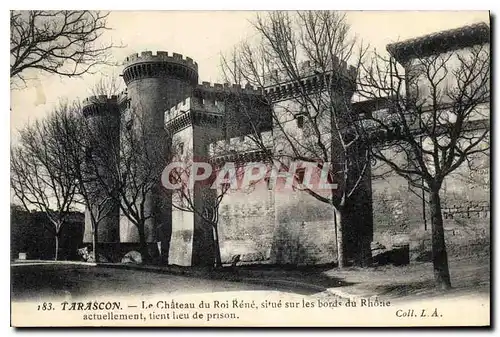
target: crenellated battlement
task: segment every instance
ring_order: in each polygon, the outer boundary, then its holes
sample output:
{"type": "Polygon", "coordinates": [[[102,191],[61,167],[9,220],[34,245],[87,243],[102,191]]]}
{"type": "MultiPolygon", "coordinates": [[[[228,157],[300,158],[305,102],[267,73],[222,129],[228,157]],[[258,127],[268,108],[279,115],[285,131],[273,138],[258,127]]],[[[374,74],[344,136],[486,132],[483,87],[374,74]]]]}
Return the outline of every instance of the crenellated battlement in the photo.
{"type": "Polygon", "coordinates": [[[144,51],[139,54],[137,53],[132,54],[125,58],[123,77],[127,84],[134,80],[145,78],[156,77],[174,76],[180,79],[185,80],[195,85],[198,81],[198,65],[192,58],[176,53],[169,54],[167,51],[158,51],[154,55],[152,51],[144,51]]]}
{"type": "Polygon", "coordinates": [[[90,96],[86,98],[82,101],[84,106],[92,104],[101,104],[116,103],[118,99],[118,96],[116,95],[109,96],[105,95],[99,95],[95,96],[90,96]]]}
{"type": "Polygon", "coordinates": [[[195,70],[198,71],[198,64],[191,58],[174,52],[171,56],[167,51],[158,51],[154,55],[152,51],[142,51],[144,52],[132,54],[125,58],[124,66],[128,66],[135,63],[148,62],[169,62],[182,64],[195,70]]]}
{"type": "Polygon", "coordinates": [[[129,106],[130,99],[129,98],[127,89],[125,89],[119,93],[118,96],[117,101],[120,111],[122,111],[126,110],[129,106]]]}
{"type": "MultiPolygon", "coordinates": [[[[331,70],[325,72],[331,72],[336,74],[341,75],[350,79],[355,79],[357,75],[357,71],[355,67],[351,65],[348,65],[346,61],[342,60],[335,56],[334,55],[333,60],[331,67],[331,70]]],[[[305,77],[320,73],[323,71],[316,66],[310,61],[308,60],[301,63],[300,68],[301,73],[305,77]]],[[[330,69],[330,65],[325,68],[330,69]]]]}
{"type": "Polygon", "coordinates": [[[263,90],[252,86],[248,84],[242,87],[240,84],[235,84],[223,83],[225,84],[217,83],[203,82],[196,87],[196,90],[209,93],[213,92],[214,93],[231,93],[261,95],[263,94],[263,90]]]}
{"type": "Polygon", "coordinates": [[[224,112],[223,103],[219,101],[208,99],[203,99],[196,97],[188,97],[171,108],[165,112],[166,121],[167,120],[174,118],[183,113],[193,110],[199,111],[207,113],[220,114],[224,112]]]}
{"type": "Polygon", "coordinates": [[[337,57],[333,63],[333,70],[326,73],[322,74],[313,67],[309,61],[306,61],[301,64],[301,70],[304,76],[300,81],[294,82],[285,82],[260,88],[249,85],[242,86],[238,84],[201,82],[194,90],[195,96],[206,97],[212,96],[219,97],[232,94],[261,95],[267,96],[272,101],[277,101],[290,98],[299,95],[302,90],[311,91],[319,90],[325,87],[326,83],[337,81],[336,85],[340,82],[341,85],[350,86],[355,82],[357,74],[356,68],[352,66],[348,66],[345,61],[340,61],[337,57]]]}
{"type": "MultiPolygon", "coordinates": [[[[227,140],[220,140],[213,143],[209,144],[209,155],[214,158],[228,155],[228,154],[252,152],[264,150],[255,142],[255,137],[246,135],[247,136],[234,137],[227,140]]],[[[271,131],[267,131],[260,134],[261,140],[261,144],[267,148],[272,148],[273,144],[273,135],[271,131]]]]}
{"type": "Polygon", "coordinates": [[[82,104],[83,106],[83,114],[87,117],[91,116],[100,115],[115,114],[118,110],[118,96],[116,95],[109,96],[105,95],[99,95],[97,96],[90,96],[84,99],[82,104]]]}
{"type": "Polygon", "coordinates": [[[170,133],[174,133],[194,123],[209,125],[219,125],[223,115],[224,109],[221,102],[213,100],[196,97],[188,97],[164,113],[164,121],[166,130],[170,133]]]}
{"type": "Polygon", "coordinates": [[[180,102],[165,112],[165,121],[166,123],[171,120],[191,110],[191,107],[196,107],[196,105],[194,101],[192,105],[192,99],[193,98],[189,97],[184,100],[180,102]]]}
{"type": "Polygon", "coordinates": [[[119,93],[118,96],[118,103],[120,103],[127,99],[128,99],[128,91],[129,90],[125,89],[119,93]]]}
{"type": "Polygon", "coordinates": [[[300,81],[292,82],[291,81],[268,86],[264,88],[264,94],[273,101],[278,101],[298,96],[302,92],[305,90],[307,92],[320,90],[325,88],[328,83],[334,82],[338,85],[345,86],[346,88],[351,88],[355,83],[357,75],[357,69],[353,66],[348,66],[347,62],[334,58],[331,71],[323,72],[318,71],[309,61],[306,61],[301,64],[301,70],[304,76],[300,81]]]}

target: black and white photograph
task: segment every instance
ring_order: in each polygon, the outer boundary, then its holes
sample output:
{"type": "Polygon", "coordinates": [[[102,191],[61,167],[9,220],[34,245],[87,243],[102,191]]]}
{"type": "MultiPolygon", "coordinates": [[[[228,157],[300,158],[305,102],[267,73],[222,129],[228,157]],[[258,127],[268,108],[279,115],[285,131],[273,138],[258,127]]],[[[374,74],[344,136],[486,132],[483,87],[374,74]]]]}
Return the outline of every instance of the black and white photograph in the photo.
{"type": "Polygon", "coordinates": [[[366,327],[490,326],[492,204],[491,199],[491,15],[489,11],[397,11],[285,10],[252,11],[194,10],[50,10],[10,10],[10,311],[11,327],[366,327]]]}

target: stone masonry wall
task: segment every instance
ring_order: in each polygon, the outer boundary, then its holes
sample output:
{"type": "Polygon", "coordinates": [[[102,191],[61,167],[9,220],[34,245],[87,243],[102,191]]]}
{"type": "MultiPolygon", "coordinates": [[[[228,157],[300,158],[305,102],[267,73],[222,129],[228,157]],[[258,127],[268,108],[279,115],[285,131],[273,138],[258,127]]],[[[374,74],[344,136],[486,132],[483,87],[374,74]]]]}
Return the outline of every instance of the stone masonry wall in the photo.
{"type": "Polygon", "coordinates": [[[277,191],[275,194],[275,205],[276,209],[275,222],[276,227],[273,242],[273,260],[279,264],[317,264],[330,263],[336,261],[336,243],[333,208],[302,191],[277,191]]]}
{"type": "Polygon", "coordinates": [[[255,189],[249,193],[241,192],[235,192],[223,199],[221,206],[220,224],[221,244],[223,254],[229,259],[234,255],[243,253],[242,260],[257,261],[264,259],[271,263],[301,265],[330,263],[336,261],[336,244],[333,212],[329,206],[318,201],[304,192],[296,191],[272,191],[267,189],[267,184],[263,182],[258,184],[255,189]]]}
{"type": "Polygon", "coordinates": [[[220,207],[220,216],[219,227],[223,259],[231,259],[232,255],[243,254],[242,260],[268,260],[270,257],[270,251],[272,244],[274,229],[274,218],[275,214],[274,205],[274,198],[271,191],[268,191],[266,187],[259,186],[259,189],[250,193],[240,192],[236,192],[226,195],[220,207]]]}

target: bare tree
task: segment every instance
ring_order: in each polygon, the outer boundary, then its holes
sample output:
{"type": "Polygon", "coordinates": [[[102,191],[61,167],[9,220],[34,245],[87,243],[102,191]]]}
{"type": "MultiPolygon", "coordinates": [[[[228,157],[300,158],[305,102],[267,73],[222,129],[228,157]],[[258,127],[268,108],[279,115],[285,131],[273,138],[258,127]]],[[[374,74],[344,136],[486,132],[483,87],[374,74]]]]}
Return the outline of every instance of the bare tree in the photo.
{"type": "Polygon", "coordinates": [[[440,192],[445,178],[462,165],[472,165],[477,156],[489,155],[489,104],[490,58],[488,45],[480,45],[434,55],[418,55],[413,59],[404,63],[404,68],[393,59],[374,52],[371,63],[363,64],[358,87],[359,94],[366,98],[377,101],[385,108],[366,115],[363,129],[366,137],[371,139],[374,145],[371,149],[373,157],[385,164],[396,173],[406,179],[411,186],[425,190],[429,196],[432,230],[432,253],[435,279],[438,286],[445,289],[451,286],[445,242],[440,192]]]}
{"type": "Polygon", "coordinates": [[[230,183],[220,182],[228,178],[219,176],[222,165],[206,158],[197,158],[193,156],[193,151],[186,149],[179,151],[179,148],[184,146],[177,142],[172,145],[173,153],[173,157],[170,163],[182,164],[172,169],[169,173],[169,177],[163,177],[163,179],[169,179],[169,183],[174,187],[172,190],[172,207],[177,210],[184,212],[193,213],[195,216],[195,221],[199,221],[204,225],[209,226],[213,232],[214,256],[215,268],[222,267],[222,263],[220,247],[219,226],[219,209],[224,197],[230,192],[230,188],[244,175],[245,170],[244,163],[234,163],[234,171],[230,177],[236,181],[230,183]],[[209,166],[211,171],[209,176],[201,181],[194,181],[194,175],[198,174],[199,168],[198,164],[204,164],[209,166]]]}
{"type": "Polygon", "coordinates": [[[110,97],[114,95],[118,95],[120,92],[124,90],[124,82],[119,76],[116,68],[111,68],[111,73],[109,74],[100,76],[91,88],[90,93],[91,96],[99,96],[104,95],[110,97]]]}
{"type": "Polygon", "coordinates": [[[51,11],[32,10],[28,11],[11,11],[10,18],[11,35],[10,40],[10,77],[25,82],[27,78],[26,71],[30,69],[69,77],[78,76],[92,71],[97,65],[111,65],[110,52],[115,46],[112,42],[108,43],[101,41],[102,35],[109,29],[106,24],[109,13],[98,11],[51,11]]]}
{"type": "MultiPolygon", "coordinates": [[[[264,17],[258,16],[254,25],[257,32],[258,43],[243,42],[231,55],[222,57],[222,67],[226,80],[265,89],[264,99],[271,106],[275,148],[271,152],[260,135],[260,127],[253,124],[252,138],[274,159],[284,165],[290,161],[300,161],[314,165],[321,169],[327,164],[329,180],[338,184],[338,188],[323,193],[301,186],[300,188],[318,200],[332,206],[335,211],[335,228],[337,236],[338,266],[343,267],[347,261],[346,228],[350,228],[348,215],[360,214],[370,208],[369,196],[363,194],[363,185],[370,172],[369,152],[361,135],[352,124],[357,122],[357,115],[352,106],[351,99],[356,88],[356,74],[366,49],[351,35],[345,14],[331,11],[308,11],[295,13],[285,12],[271,12],[264,17]],[[355,65],[347,67],[348,62],[355,65]]],[[[356,251],[355,264],[365,264],[370,256],[370,242],[363,242],[359,248],[349,250],[356,251]]],[[[242,103],[240,110],[252,114],[256,108],[242,103]]]]}
{"type": "MultiPolygon", "coordinates": [[[[117,178],[112,173],[113,167],[106,167],[106,163],[116,164],[115,160],[102,160],[108,155],[113,155],[113,150],[119,151],[120,118],[116,106],[105,104],[97,115],[87,114],[83,111],[83,106],[79,103],[75,103],[78,116],[78,126],[68,134],[67,144],[71,144],[69,148],[74,170],[75,177],[79,184],[79,190],[86,205],[92,226],[93,254],[94,261],[98,261],[99,226],[107,217],[114,216],[119,200],[116,188],[119,182],[112,179],[117,178]],[[111,153],[107,152],[111,149],[111,153]]],[[[100,77],[91,88],[91,95],[98,97],[116,97],[121,90],[123,81],[116,74],[115,70],[109,75],[100,77]]]]}
{"type": "MultiPolygon", "coordinates": [[[[199,221],[205,225],[210,226],[213,232],[214,263],[216,268],[221,267],[222,263],[220,249],[218,230],[219,214],[219,206],[227,189],[220,190],[211,190],[209,186],[202,186],[198,183],[191,187],[189,184],[189,178],[192,174],[193,166],[186,162],[186,166],[177,168],[171,171],[169,178],[171,184],[178,187],[172,191],[172,207],[177,210],[195,214],[195,221],[199,221]]],[[[210,179],[200,183],[210,185],[210,179]]]]}
{"type": "Polygon", "coordinates": [[[57,110],[43,121],[38,121],[31,125],[26,126],[20,133],[20,141],[11,151],[11,186],[15,196],[22,204],[27,211],[34,208],[46,214],[49,221],[48,230],[55,236],[55,260],[58,260],[60,234],[64,225],[75,205],[80,201],[78,197],[78,185],[72,174],[72,169],[67,159],[66,149],[59,129],[60,114],[57,110]]]}
{"type": "Polygon", "coordinates": [[[99,160],[109,147],[109,143],[118,141],[119,124],[113,118],[112,111],[102,116],[85,116],[82,112],[82,107],[78,101],[71,104],[61,104],[53,118],[54,131],[65,155],[65,160],[69,163],[67,175],[72,176],[77,186],[77,192],[82,202],[86,206],[91,224],[93,246],[92,257],[94,261],[98,261],[98,235],[99,225],[114,211],[117,204],[117,199],[115,195],[109,195],[103,189],[100,183],[100,179],[109,180],[109,169],[101,164],[99,160]]]}
{"type": "Polygon", "coordinates": [[[464,169],[456,172],[456,178],[461,182],[470,188],[482,190],[485,194],[489,194],[490,188],[490,174],[489,174],[491,165],[489,157],[483,158],[485,153],[479,153],[474,160],[469,160],[468,163],[466,173],[464,169]]]}
{"type": "MultiPolygon", "coordinates": [[[[143,111],[130,109],[125,113],[121,114],[120,127],[120,141],[117,143],[110,139],[107,143],[106,150],[102,147],[96,147],[101,151],[94,151],[92,161],[96,166],[93,172],[100,172],[97,166],[106,168],[106,174],[96,174],[100,187],[110,198],[118,200],[121,212],[138,230],[141,254],[147,264],[151,258],[148,251],[146,228],[154,216],[155,209],[153,203],[152,194],[156,192],[160,181],[162,172],[168,162],[167,152],[165,147],[169,143],[166,135],[162,129],[155,129],[147,128],[148,124],[144,122],[143,111]],[[161,144],[165,146],[151,146],[161,144]]],[[[110,132],[107,137],[113,137],[110,132]]]]}

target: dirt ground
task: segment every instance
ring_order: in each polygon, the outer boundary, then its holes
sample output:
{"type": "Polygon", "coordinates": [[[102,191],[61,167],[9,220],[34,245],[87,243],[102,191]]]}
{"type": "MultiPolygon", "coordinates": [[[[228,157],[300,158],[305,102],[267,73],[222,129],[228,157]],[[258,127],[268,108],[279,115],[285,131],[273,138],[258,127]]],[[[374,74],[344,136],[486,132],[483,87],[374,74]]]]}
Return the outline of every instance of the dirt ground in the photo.
{"type": "Polygon", "coordinates": [[[411,297],[423,298],[428,297],[472,294],[489,295],[490,291],[490,259],[486,257],[470,257],[468,258],[453,258],[449,260],[450,275],[453,289],[445,293],[435,288],[432,263],[416,263],[406,266],[386,266],[370,268],[349,268],[341,271],[333,269],[324,272],[326,275],[337,278],[347,284],[342,290],[352,294],[365,295],[375,295],[387,298],[400,299],[411,297]]]}
{"type": "MultiPolygon", "coordinates": [[[[394,266],[390,265],[366,268],[350,267],[340,270],[333,266],[288,267],[267,265],[249,265],[209,272],[197,272],[189,268],[169,267],[146,268],[142,271],[126,270],[115,270],[97,267],[67,267],[72,272],[54,267],[41,268],[58,270],[44,273],[53,278],[44,283],[53,288],[64,289],[69,286],[71,293],[78,294],[80,290],[84,293],[90,289],[99,289],[107,291],[118,288],[114,282],[105,282],[118,275],[144,275],[144,291],[153,289],[152,284],[162,284],[167,281],[185,288],[188,282],[195,282],[187,288],[193,289],[199,284],[203,288],[212,283],[222,288],[245,287],[252,289],[270,288],[304,294],[336,294],[343,297],[340,293],[349,296],[371,297],[376,296],[397,301],[405,301],[413,299],[467,296],[479,296],[487,298],[490,294],[490,259],[485,255],[465,258],[450,258],[449,265],[453,290],[445,292],[435,288],[432,263],[428,262],[414,262],[407,266],[394,266]],[[102,281],[105,286],[93,284],[102,281]],[[251,286],[255,282],[258,287],[251,286]]],[[[31,267],[33,273],[32,277],[26,277],[25,273],[11,275],[15,281],[13,289],[15,294],[16,287],[22,289],[31,289],[44,284],[37,268],[31,267]],[[35,283],[28,287],[22,285],[30,280],[35,283]]],[[[174,290],[170,284],[160,288],[174,290]]],[[[26,294],[24,290],[19,293],[26,294]]]]}
{"type": "Polygon", "coordinates": [[[340,270],[335,267],[325,267],[291,268],[287,270],[271,266],[242,266],[238,268],[237,275],[244,278],[258,278],[266,280],[278,279],[309,284],[356,296],[368,297],[375,296],[396,300],[407,300],[413,298],[421,298],[445,296],[455,296],[472,295],[489,296],[490,290],[490,259],[486,256],[462,258],[449,258],[449,265],[453,289],[445,292],[435,288],[432,262],[414,262],[406,266],[396,266],[390,265],[366,268],[350,267],[340,270]]]}

